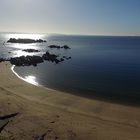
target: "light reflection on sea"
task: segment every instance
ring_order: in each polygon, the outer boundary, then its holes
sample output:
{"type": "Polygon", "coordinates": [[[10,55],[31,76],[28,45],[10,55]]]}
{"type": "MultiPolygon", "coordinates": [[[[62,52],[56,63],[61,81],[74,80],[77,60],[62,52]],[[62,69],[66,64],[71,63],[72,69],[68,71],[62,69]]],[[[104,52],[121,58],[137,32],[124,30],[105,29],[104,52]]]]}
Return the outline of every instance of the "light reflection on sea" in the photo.
{"type": "Polygon", "coordinates": [[[15,39],[21,38],[26,39],[24,38],[35,39],[39,39],[44,37],[44,35],[42,34],[28,34],[18,33],[14,33],[12,34],[8,34],[7,33],[6,38],[17,38],[15,39]]]}
{"type": "Polygon", "coordinates": [[[1,57],[5,58],[16,57],[24,56],[31,55],[29,56],[36,55],[41,55],[45,50],[46,52],[46,49],[47,43],[32,43],[28,44],[12,43],[7,43],[7,41],[11,38],[21,38],[26,39],[24,38],[35,39],[45,39],[46,35],[40,34],[22,34],[14,33],[16,34],[12,33],[14,34],[0,34],[0,47],[1,57]],[[23,49],[35,49],[41,51],[39,52],[32,53],[26,52],[24,52],[23,49]]]}
{"type": "Polygon", "coordinates": [[[24,81],[34,85],[39,86],[39,84],[37,80],[36,76],[32,75],[28,75],[24,77],[24,78],[19,75],[17,75],[19,74],[14,71],[15,66],[13,65],[11,68],[12,72],[19,78],[24,81]]]}
{"type": "Polygon", "coordinates": [[[25,76],[24,80],[29,83],[34,84],[32,85],[37,85],[38,86],[39,85],[35,76],[31,75],[27,75],[29,76],[25,76]]]}

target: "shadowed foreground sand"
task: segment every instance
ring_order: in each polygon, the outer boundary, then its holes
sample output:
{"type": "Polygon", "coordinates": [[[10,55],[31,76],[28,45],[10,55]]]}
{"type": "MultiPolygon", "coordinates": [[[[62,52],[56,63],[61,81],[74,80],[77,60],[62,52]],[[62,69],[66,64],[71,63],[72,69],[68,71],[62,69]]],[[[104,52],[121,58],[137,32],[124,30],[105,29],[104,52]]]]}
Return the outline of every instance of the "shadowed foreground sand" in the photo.
{"type": "Polygon", "coordinates": [[[140,107],[134,107],[126,106],[104,102],[102,101],[92,100],[68,94],[39,87],[34,86],[27,83],[21,80],[14,75],[10,69],[11,65],[7,62],[5,63],[0,63],[0,117],[12,113],[19,113],[16,117],[12,119],[2,132],[1,136],[8,140],[38,140],[39,135],[40,136],[44,137],[44,140],[140,140],[140,107]]]}

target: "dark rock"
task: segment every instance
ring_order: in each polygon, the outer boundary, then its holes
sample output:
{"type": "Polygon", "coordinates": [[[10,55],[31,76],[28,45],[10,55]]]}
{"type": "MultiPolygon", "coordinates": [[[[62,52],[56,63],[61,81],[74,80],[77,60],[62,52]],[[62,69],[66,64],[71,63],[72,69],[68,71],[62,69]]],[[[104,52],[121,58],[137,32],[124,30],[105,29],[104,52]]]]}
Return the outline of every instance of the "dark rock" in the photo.
{"type": "Polygon", "coordinates": [[[57,59],[58,56],[54,54],[50,54],[48,51],[44,54],[43,54],[42,58],[45,60],[49,61],[54,62],[57,64],[61,61],[57,59]]]}
{"type": "Polygon", "coordinates": [[[72,59],[72,57],[68,57],[66,58],[67,60],[72,59]]]}
{"type": "Polygon", "coordinates": [[[70,47],[66,45],[65,45],[61,47],[65,49],[70,49],[70,47]]]}
{"type": "Polygon", "coordinates": [[[65,60],[63,59],[62,57],[60,60],[61,62],[65,60]]]}
{"type": "Polygon", "coordinates": [[[57,59],[56,59],[53,61],[57,64],[61,61],[57,59]]]}
{"type": "Polygon", "coordinates": [[[18,66],[28,66],[32,65],[37,66],[38,63],[42,63],[43,62],[43,58],[39,56],[21,56],[19,57],[11,58],[10,61],[11,64],[18,66]]]}
{"type": "Polygon", "coordinates": [[[56,48],[58,49],[62,48],[66,49],[70,49],[70,47],[66,45],[62,46],[55,45],[51,45],[47,47],[52,48],[56,48]]]}
{"type": "Polygon", "coordinates": [[[60,49],[61,47],[57,45],[51,45],[47,47],[51,48],[55,48],[60,49]]]}
{"type": "Polygon", "coordinates": [[[72,59],[72,57],[63,56],[63,58],[67,60],[72,59]]]}
{"type": "Polygon", "coordinates": [[[44,54],[43,55],[42,57],[46,60],[47,60],[51,59],[49,60],[53,59],[52,60],[57,58],[58,56],[54,54],[50,54],[48,51],[44,54]]]}
{"type": "Polygon", "coordinates": [[[23,51],[31,53],[32,52],[41,52],[39,50],[33,49],[23,49],[25,50],[21,50],[23,51]]]}
{"type": "Polygon", "coordinates": [[[46,40],[38,39],[39,40],[29,39],[22,39],[18,38],[20,39],[11,38],[6,42],[9,43],[41,43],[46,42],[46,40]]]}

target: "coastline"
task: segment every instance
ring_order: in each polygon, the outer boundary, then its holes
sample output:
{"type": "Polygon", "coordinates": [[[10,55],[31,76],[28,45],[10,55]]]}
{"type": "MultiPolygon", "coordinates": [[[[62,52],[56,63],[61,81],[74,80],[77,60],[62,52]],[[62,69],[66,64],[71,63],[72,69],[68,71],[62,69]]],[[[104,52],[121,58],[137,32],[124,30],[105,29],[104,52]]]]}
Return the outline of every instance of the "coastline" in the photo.
{"type": "Polygon", "coordinates": [[[14,69],[15,65],[12,65],[11,68],[11,70],[17,77],[25,82],[27,82],[27,83],[35,86],[44,88],[51,91],[56,91],[53,89],[49,88],[37,83],[37,84],[32,83],[23,78],[17,73],[16,72],[14,69]]]}
{"type": "Polygon", "coordinates": [[[140,128],[140,108],[138,107],[121,105],[97,100],[89,99],[54,90],[48,89],[44,87],[32,85],[18,78],[11,70],[11,64],[8,62],[2,62],[0,65],[0,109],[0,116],[6,115],[12,113],[18,112],[20,114],[13,119],[13,122],[8,124],[2,134],[3,135],[8,138],[12,137],[16,140],[20,139],[23,140],[32,140],[34,135],[42,135],[43,133],[47,133],[44,139],[54,139],[83,140],[87,139],[90,140],[96,139],[103,140],[115,140],[113,139],[122,140],[140,140],[140,133],[139,135],[140,128]]]}

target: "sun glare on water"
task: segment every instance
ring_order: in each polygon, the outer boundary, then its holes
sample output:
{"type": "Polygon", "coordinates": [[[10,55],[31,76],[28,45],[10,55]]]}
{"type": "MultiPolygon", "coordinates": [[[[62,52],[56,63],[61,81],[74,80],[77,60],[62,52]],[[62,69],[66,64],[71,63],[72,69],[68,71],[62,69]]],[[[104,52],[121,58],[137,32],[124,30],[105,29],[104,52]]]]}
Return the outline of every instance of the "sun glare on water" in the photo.
{"type": "Polygon", "coordinates": [[[15,66],[14,64],[11,68],[11,69],[16,76],[25,81],[29,83],[34,85],[39,86],[39,82],[38,84],[37,79],[35,76],[31,75],[26,76],[23,78],[20,76],[14,71],[15,66]]]}
{"type": "Polygon", "coordinates": [[[26,39],[41,39],[45,36],[41,34],[10,34],[6,37],[10,38],[14,38],[19,39],[17,38],[26,39]]]}
{"type": "Polygon", "coordinates": [[[34,85],[38,85],[38,84],[37,80],[35,76],[29,75],[30,76],[25,76],[24,80],[29,83],[33,84],[34,85]]]}
{"type": "MultiPolygon", "coordinates": [[[[23,39],[34,39],[35,40],[39,39],[43,39],[47,36],[43,34],[22,34],[16,33],[18,34],[14,33],[12,34],[7,34],[6,36],[6,40],[10,40],[8,39],[13,38],[20,39],[18,38],[23,39]]],[[[9,47],[21,49],[37,49],[38,47],[37,43],[26,44],[22,43],[24,44],[20,43],[12,43],[11,45],[11,43],[7,45],[9,47]]]]}

